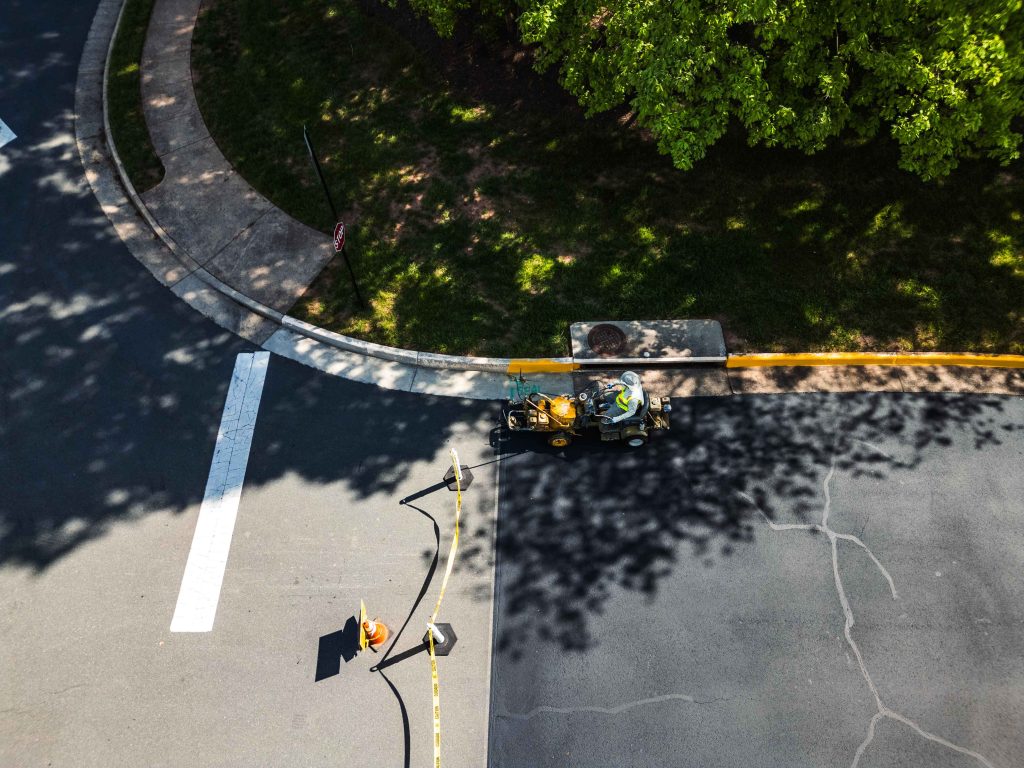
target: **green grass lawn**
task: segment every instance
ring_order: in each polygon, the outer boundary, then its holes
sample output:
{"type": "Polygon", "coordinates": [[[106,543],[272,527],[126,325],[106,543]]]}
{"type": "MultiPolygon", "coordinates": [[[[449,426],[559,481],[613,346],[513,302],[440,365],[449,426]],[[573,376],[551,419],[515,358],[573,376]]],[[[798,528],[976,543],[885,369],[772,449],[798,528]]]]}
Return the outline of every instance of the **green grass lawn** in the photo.
{"type": "Polygon", "coordinates": [[[140,75],[140,61],[154,0],[127,0],[115,43],[111,54],[108,87],[110,125],[114,144],[134,187],[140,193],[150,189],[162,180],[164,169],[152,146],[142,110],[140,75]]]}
{"type": "Polygon", "coordinates": [[[814,157],[723,141],[693,172],[677,171],[638,131],[608,119],[584,120],[575,109],[531,106],[531,83],[523,79],[521,103],[474,98],[448,82],[436,64],[376,18],[363,15],[350,0],[214,0],[199,21],[193,55],[201,108],[222,150],[248,181],[291,215],[327,232],[332,223],[302,143],[302,124],[309,125],[350,235],[351,255],[372,309],[356,313],[342,263],[331,263],[292,312],[309,322],[380,343],[453,353],[533,356],[566,353],[568,323],[585,319],[715,318],[723,321],[732,350],[926,350],[1024,352],[1024,168],[970,163],[941,183],[924,183],[895,168],[895,152],[888,144],[843,145],[814,157]]]}

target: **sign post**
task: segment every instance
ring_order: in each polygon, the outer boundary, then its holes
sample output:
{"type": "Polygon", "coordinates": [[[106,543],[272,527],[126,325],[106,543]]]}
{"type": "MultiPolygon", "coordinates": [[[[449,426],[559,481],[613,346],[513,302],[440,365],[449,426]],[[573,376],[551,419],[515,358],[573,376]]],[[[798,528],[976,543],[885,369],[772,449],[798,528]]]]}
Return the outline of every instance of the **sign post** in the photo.
{"type": "Polygon", "coordinates": [[[365,303],[361,295],[352,267],[345,250],[346,234],[345,225],[340,221],[332,198],[324,177],[319,160],[305,125],[303,128],[303,137],[313,165],[320,182],[333,218],[336,223],[334,231],[334,243],[335,251],[340,253],[347,268],[354,293],[360,308],[365,308],[365,303]]]}

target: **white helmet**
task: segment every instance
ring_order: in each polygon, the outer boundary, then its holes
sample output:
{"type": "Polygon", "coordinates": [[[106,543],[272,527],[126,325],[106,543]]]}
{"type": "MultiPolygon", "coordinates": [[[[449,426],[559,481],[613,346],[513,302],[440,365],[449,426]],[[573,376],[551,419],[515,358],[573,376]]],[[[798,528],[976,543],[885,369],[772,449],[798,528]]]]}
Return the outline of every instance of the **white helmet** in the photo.
{"type": "Polygon", "coordinates": [[[630,388],[635,388],[640,386],[641,382],[639,376],[635,373],[631,371],[626,371],[621,376],[621,381],[630,388]]]}

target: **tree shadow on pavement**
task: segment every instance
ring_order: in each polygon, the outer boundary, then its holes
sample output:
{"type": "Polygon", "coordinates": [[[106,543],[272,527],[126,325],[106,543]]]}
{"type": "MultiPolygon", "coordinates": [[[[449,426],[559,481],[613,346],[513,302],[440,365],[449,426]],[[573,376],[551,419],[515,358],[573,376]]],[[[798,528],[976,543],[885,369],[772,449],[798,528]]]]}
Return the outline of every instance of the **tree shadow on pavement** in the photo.
{"type": "Polygon", "coordinates": [[[496,650],[516,658],[534,639],[554,644],[565,650],[582,651],[598,643],[603,608],[614,592],[632,592],[642,599],[654,599],[661,583],[681,558],[700,558],[708,567],[733,554],[738,544],[752,539],[763,520],[750,498],[772,519],[784,512],[788,521],[805,522],[821,514],[822,481],[832,463],[843,473],[884,478],[913,471],[930,453],[946,450],[956,432],[967,433],[978,451],[999,444],[1004,436],[1021,429],[1005,411],[1009,398],[978,396],[871,394],[843,395],[801,394],[677,400],[671,433],[656,434],[644,449],[633,450],[621,445],[582,440],[561,451],[542,447],[542,435],[516,435],[505,445],[505,455],[532,446],[533,450],[503,462],[497,548],[496,650]]]}
{"type": "MultiPolygon", "coordinates": [[[[157,283],[126,251],[83,178],[69,111],[57,109],[54,116],[25,130],[4,152],[11,165],[0,165],[5,201],[0,214],[0,428],[0,566],[13,564],[39,571],[107,531],[115,521],[137,519],[160,509],[182,510],[202,498],[205,479],[236,353],[251,350],[252,345],[214,326],[157,283]]],[[[68,102],[67,90],[54,86],[54,102],[68,102]]],[[[54,54],[63,69],[78,63],[54,54]]]]}
{"type": "MultiPolygon", "coordinates": [[[[0,218],[0,569],[10,565],[39,573],[117,525],[139,521],[157,512],[181,513],[201,503],[236,354],[255,350],[255,346],[216,326],[162,286],[132,257],[113,229],[86,180],[74,133],[74,86],[81,45],[93,9],[83,5],[47,38],[46,57],[20,62],[14,75],[0,80],[4,97],[26,106],[17,124],[18,137],[0,154],[0,181],[4,195],[0,218]]],[[[261,420],[270,399],[282,400],[281,414],[295,420],[294,441],[275,438],[267,448],[274,462],[251,461],[246,485],[269,483],[293,472],[318,483],[348,482],[360,496],[395,490],[417,460],[432,460],[437,447],[459,423],[478,418],[478,410],[448,398],[430,398],[343,381],[275,357],[266,380],[261,420]]],[[[46,8],[24,5],[23,12],[48,15],[46,8]]],[[[48,17],[37,24],[49,29],[48,17]]]]}

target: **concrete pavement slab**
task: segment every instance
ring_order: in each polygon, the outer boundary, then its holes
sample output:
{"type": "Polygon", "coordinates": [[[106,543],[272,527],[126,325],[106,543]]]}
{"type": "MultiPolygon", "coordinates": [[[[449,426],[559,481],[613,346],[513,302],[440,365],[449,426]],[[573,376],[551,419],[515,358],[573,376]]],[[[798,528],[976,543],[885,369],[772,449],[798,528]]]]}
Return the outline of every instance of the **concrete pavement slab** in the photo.
{"type": "Polygon", "coordinates": [[[1016,369],[999,369],[943,366],[924,366],[916,367],[906,366],[898,369],[903,389],[908,392],[947,392],[1003,394],[1024,394],[1024,370],[1016,369]]]}
{"type": "Polygon", "coordinates": [[[330,374],[354,381],[374,384],[385,389],[407,391],[411,386],[417,370],[413,367],[349,352],[322,344],[281,327],[262,344],[263,348],[287,358],[330,374]]]}
{"type": "Polygon", "coordinates": [[[729,380],[733,391],[738,394],[746,394],[796,392],[850,392],[865,391],[870,392],[883,391],[898,392],[903,390],[898,370],[894,367],[874,366],[815,366],[811,367],[788,367],[734,368],[728,369],[729,380]]]}
{"type": "Polygon", "coordinates": [[[242,231],[204,266],[209,272],[249,297],[267,306],[286,312],[302,294],[306,288],[334,255],[334,249],[328,236],[296,222],[280,210],[272,207],[251,225],[242,231]]]}
{"type": "Polygon", "coordinates": [[[164,26],[187,28],[193,26],[201,4],[201,0],[161,0],[154,4],[150,22],[151,26],[159,27],[164,26]]]}
{"type": "Polygon", "coordinates": [[[449,397],[501,401],[534,391],[560,392],[572,392],[572,378],[567,374],[533,374],[524,383],[504,373],[439,369],[415,365],[415,353],[410,353],[408,361],[390,361],[338,348],[310,338],[282,327],[263,343],[263,348],[314,368],[355,381],[374,384],[383,388],[449,397]]]}
{"type": "Polygon", "coordinates": [[[414,350],[407,350],[379,345],[373,343],[344,336],[304,322],[291,317],[285,317],[282,321],[283,327],[296,332],[302,335],[344,350],[385,360],[411,365],[416,365],[420,354],[414,350]]]}
{"type": "MultiPolygon", "coordinates": [[[[133,256],[164,286],[173,287],[186,278],[197,265],[183,263],[171,253],[157,237],[135,208],[128,206],[106,206],[104,210],[121,238],[129,248],[133,256]]],[[[93,179],[93,188],[102,190],[105,184],[117,184],[114,179],[93,179]]]]}
{"type": "MultiPolygon", "coordinates": [[[[160,93],[166,85],[187,83],[191,81],[190,47],[180,47],[176,44],[173,48],[163,53],[160,57],[144,55],[141,65],[140,76],[144,105],[151,96],[160,93]]],[[[180,37],[185,37],[183,32],[180,37]]]]}
{"type": "Polygon", "coordinates": [[[98,74],[103,72],[110,38],[116,24],[120,9],[118,4],[100,2],[93,17],[93,23],[85,39],[79,69],[79,74],[98,74]]]}
{"type": "Polygon", "coordinates": [[[194,101],[191,83],[186,82],[175,86],[165,86],[160,93],[151,95],[147,100],[147,109],[153,122],[161,122],[167,119],[177,117],[188,113],[193,109],[194,101]]]}
{"type": "Polygon", "coordinates": [[[158,186],[142,194],[143,201],[167,233],[197,261],[204,265],[245,229],[273,207],[224,164],[212,139],[205,139],[183,149],[169,153],[162,158],[166,171],[165,179],[158,186]]]}
{"type": "Polygon", "coordinates": [[[178,3],[157,3],[153,13],[157,24],[151,23],[144,46],[140,73],[143,104],[147,123],[155,151],[160,156],[209,136],[193,92],[190,61],[191,37],[194,26],[194,16],[189,17],[190,9],[176,10],[168,19],[168,8],[183,5],[178,3]]]}
{"type": "Polygon", "coordinates": [[[263,344],[278,328],[277,324],[228,299],[194,274],[190,274],[175,283],[171,289],[178,297],[222,327],[255,344],[263,344]]]}
{"type": "Polygon", "coordinates": [[[77,89],[75,108],[75,126],[76,134],[81,140],[96,137],[104,131],[102,104],[102,78],[98,76],[94,78],[83,78],[81,87],[77,89]]]}
{"type": "Polygon", "coordinates": [[[143,51],[143,64],[151,67],[157,65],[166,60],[180,58],[183,54],[188,62],[191,46],[191,39],[194,32],[195,24],[180,18],[170,19],[156,18],[155,13],[149,25],[143,51]]]}
{"type": "Polygon", "coordinates": [[[148,122],[152,144],[157,155],[162,158],[174,150],[185,149],[210,136],[198,108],[184,101],[175,115],[165,115],[160,105],[165,104],[168,97],[162,93],[148,98],[149,104],[153,107],[148,122]]]}

